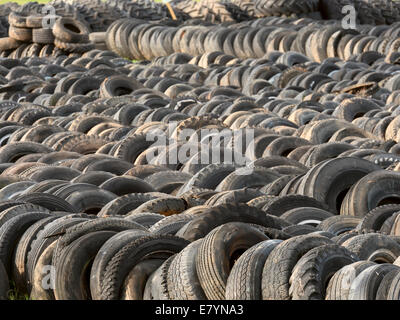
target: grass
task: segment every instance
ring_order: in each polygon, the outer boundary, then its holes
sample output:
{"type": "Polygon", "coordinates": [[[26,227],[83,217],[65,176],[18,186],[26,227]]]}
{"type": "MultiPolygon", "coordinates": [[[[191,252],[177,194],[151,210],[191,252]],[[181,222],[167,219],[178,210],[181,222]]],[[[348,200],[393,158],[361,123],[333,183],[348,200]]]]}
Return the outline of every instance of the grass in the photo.
{"type": "MultiPolygon", "coordinates": [[[[3,4],[9,2],[14,2],[20,4],[20,5],[28,2],[35,2],[35,1],[19,0],[11,0],[13,1],[5,0],[0,0],[0,4],[3,4]]],[[[36,0],[36,2],[41,3],[47,3],[51,1],[49,0],[36,0]]]]}
{"type": "Polygon", "coordinates": [[[26,294],[22,294],[19,292],[18,291],[16,287],[15,288],[15,284],[12,280],[10,284],[10,289],[8,295],[8,299],[11,300],[30,300],[29,296],[26,294]]]}

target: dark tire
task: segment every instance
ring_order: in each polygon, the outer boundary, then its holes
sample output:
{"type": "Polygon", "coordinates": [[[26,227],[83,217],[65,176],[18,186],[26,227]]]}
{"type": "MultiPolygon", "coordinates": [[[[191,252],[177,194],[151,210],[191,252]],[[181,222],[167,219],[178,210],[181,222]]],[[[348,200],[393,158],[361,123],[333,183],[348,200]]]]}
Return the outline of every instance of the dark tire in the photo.
{"type": "Polygon", "coordinates": [[[300,207],[313,207],[325,210],[328,208],[322,203],[313,198],[305,196],[292,194],[294,195],[289,195],[278,197],[271,199],[268,203],[263,206],[263,211],[271,215],[280,216],[286,212],[292,209],[300,207]]]}
{"type": "Polygon", "coordinates": [[[53,33],[55,37],[61,41],[71,43],[83,43],[89,41],[89,30],[85,24],[80,21],[76,19],[65,17],[61,17],[63,18],[58,19],[55,24],[53,28],[53,33]]]}
{"type": "Polygon", "coordinates": [[[220,205],[206,210],[197,216],[191,221],[186,224],[176,235],[191,241],[193,241],[206,236],[213,229],[223,224],[230,222],[237,222],[252,223],[271,228],[282,229],[282,227],[290,225],[283,220],[267,214],[264,212],[254,207],[239,203],[235,205],[229,204],[220,205]]]}
{"type": "Polygon", "coordinates": [[[262,296],[264,300],[287,300],[291,298],[289,291],[290,287],[289,280],[295,266],[302,256],[304,256],[307,252],[316,247],[334,243],[329,239],[323,236],[307,235],[300,235],[302,236],[297,236],[280,243],[270,254],[265,263],[262,276],[262,296]]]}
{"type": "Polygon", "coordinates": [[[59,262],[56,266],[56,277],[54,293],[57,300],[87,300],[91,298],[89,287],[89,280],[87,276],[89,273],[89,269],[91,264],[101,246],[116,233],[112,231],[98,231],[96,232],[91,232],[79,238],[73,242],[63,250],[59,258],[59,262]]]}
{"type": "Polygon", "coordinates": [[[390,204],[388,205],[379,206],[372,210],[365,216],[357,227],[357,230],[363,231],[364,230],[368,230],[379,231],[383,225],[385,221],[389,218],[395,213],[400,211],[400,204],[390,204]]]}
{"type": "Polygon", "coordinates": [[[105,190],[100,189],[96,190],[90,190],[78,191],[74,192],[67,197],[66,201],[79,212],[84,212],[92,214],[96,214],[109,202],[118,197],[115,194],[105,190]]]}
{"type": "Polygon", "coordinates": [[[93,262],[90,278],[90,289],[93,300],[101,300],[101,288],[104,275],[106,267],[115,254],[124,246],[140,238],[149,234],[147,231],[140,230],[136,229],[132,229],[124,231],[118,233],[114,236],[107,240],[99,250],[93,262]]]}
{"type": "Polygon", "coordinates": [[[58,239],[57,244],[54,250],[53,257],[53,263],[57,268],[59,261],[60,257],[64,249],[70,245],[73,242],[79,238],[90,232],[104,231],[108,231],[119,232],[130,229],[136,229],[144,231],[147,231],[147,229],[139,224],[134,222],[128,221],[124,219],[118,218],[109,218],[105,219],[99,219],[89,220],[73,226],[67,229],[63,235],[58,239]]]}
{"type": "Polygon", "coordinates": [[[345,248],[335,244],[325,245],[310,250],[299,260],[293,270],[290,280],[290,288],[289,293],[292,297],[293,300],[325,300],[326,290],[329,280],[338,270],[347,265],[358,261],[358,257],[345,248]]]}
{"type": "Polygon", "coordinates": [[[101,295],[104,300],[109,300],[118,299],[120,295],[120,291],[123,281],[129,273],[130,270],[146,256],[156,252],[160,253],[163,252],[172,255],[182,250],[185,246],[189,244],[186,240],[173,236],[160,236],[154,235],[141,238],[124,246],[111,260],[107,265],[102,285],[102,290],[101,295]]]}
{"type": "Polygon", "coordinates": [[[383,170],[379,170],[371,173],[362,178],[356,183],[351,188],[346,195],[342,203],[341,209],[341,213],[361,217],[365,216],[369,211],[381,205],[393,203],[398,203],[400,196],[397,194],[400,187],[400,173],[383,170]]]}
{"type": "Polygon", "coordinates": [[[102,189],[113,193],[118,196],[122,196],[127,194],[136,193],[144,193],[151,192],[155,191],[151,185],[141,179],[133,177],[127,176],[122,176],[120,177],[114,177],[106,181],[99,186],[102,189]]]}
{"type": "Polygon", "coordinates": [[[28,203],[39,205],[51,211],[61,211],[73,213],[79,212],[76,207],[75,207],[63,199],[60,198],[51,194],[43,193],[39,193],[37,192],[19,196],[17,200],[19,201],[30,202],[28,203]]]}
{"type": "Polygon", "coordinates": [[[100,94],[102,98],[109,98],[117,96],[127,95],[132,93],[136,90],[143,88],[142,84],[134,79],[126,76],[120,75],[115,75],[105,79],[102,83],[100,87],[100,94]]]}
{"type": "MultiPolygon", "coordinates": [[[[354,185],[358,181],[369,173],[381,169],[376,165],[366,160],[355,158],[336,158],[319,164],[310,170],[308,172],[302,179],[297,190],[298,193],[312,197],[328,205],[330,211],[334,213],[339,212],[348,189],[354,185]]],[[[343,212],[344,214],[348,214],[347,212],[343,212]]]]}
{"type": "Polygon", "coordinates": [[[102,184],[105,181],[116,176],[113,174],[108,172],[98,171],[92,171],[84,173],[83,173],[77,177],[70,181],[73,183],[87,183],[92,184],[98,186],[102,184]]]}
{"type": "Polygon", "coordinates": [[[21,214],[9,220],[0,227],[0,258],[7,272],[7,274],[11,274],[11,270],[12,258],[15,248],[19,240],[22,236],[25,231],[33,224],[39,220],[49,217],[49,213],[39,212],[34,213],[32,212],[21,214]]]}
{"type": "Polygon", "coordinates": [[[23,156],[28,154],[35,153],[48,153],[53,151],[53,150],[41,144],[32,142],[17,142],[12,144],[8,144],[0,148],[0,163],[9,163],[14,162],[23,156]]]}
{"type": "Polygon", "coordinates": [[[333,216],[326,219],[319,224],[318,229],[323,231],[330,232],[336,235],[337,236],[348,231],[354,230],[358,225],[361,221],[360,218],[354,217],[344,216],[338,215],[340,216],[333,216]]]}
{"type": "Polygon", "coordinates": [[[172,262],[176,255],[176,253],[164,261],[160,266],[149,278],[146,284],[145,289],[143,295],[143,300],[171,300],[169,294],[167,283],[167,278],[169,271],[170,266],[172,262]]]}
{"type": "Polygon", "coordinates": [[[203,240],[200,239],[190,244],[179,253],[175,257],[171,263],[168,274],[167,279],[168,290],[171,300],[205,300],[206,297],[199,281],[196,268],[196,257],[198,253],[198,250],[203,240]]]}
{"type": "Polygon", "coordinates": [[[225,294],[226,284],[230,272],[234,262],[241,253],[242,250],[245,250],[262,241],[267,240],[266,236],[254,228],[246,224],[234,222],[225,224],[213,230],[205,237],[200,246],[196,258],[196,268],[200,283],[208,299],[221,300],[225,299],[225,294]]]}
{"type": "Polygon", "coordinates": [[[346,248],[356,254],[360,259],[364,260],[373,261],[379,263],[393,263],[400,254],[400,245],[395,241],[388,236],[374,233],[368,234],[363,234],[355,236],[349,239],[342,244],[346,248]]]}
{"type": "Polygon", "coordinates": [[[267,258],[274,248],[282,241],[280,240],[267,240],[259,243],[244,252],[235,263],[228,277],[226,288],[225,298],[229,300],[261,300],[261,284],[259,280],[261,278],[264,265],[267,258]]]}
{"type": "Polygon", "coordinates": [[[55,300],[53,288],[54,286],[54,270],[51,269],[52,263],[52,254],[57,241],[55,241],[46,248],[40,256],[36,264],[33,272],[30,295],[31,299],[36,300],[55,300]]]}
{"type": "Polygon", "coordinates": [[[121,299],[126,300],[143,300],[143,296],[146,284],[152,274],[160,267],[164,260],[158,259],[149,259],[138,263],[130,272],[126,278],[122,287],[121,299]]]}
{"type": "Polygon", "coordinates": [[[298,207],[300,208],[295,208],[287,211],[283,214],[280,217],[290,223],[295,224],[299,224],[303,225],[304,224],[313,226],[317,226],[324,220],[333,216],[333,214],[327,211],[318,208],[308,207],[298,207]]]}

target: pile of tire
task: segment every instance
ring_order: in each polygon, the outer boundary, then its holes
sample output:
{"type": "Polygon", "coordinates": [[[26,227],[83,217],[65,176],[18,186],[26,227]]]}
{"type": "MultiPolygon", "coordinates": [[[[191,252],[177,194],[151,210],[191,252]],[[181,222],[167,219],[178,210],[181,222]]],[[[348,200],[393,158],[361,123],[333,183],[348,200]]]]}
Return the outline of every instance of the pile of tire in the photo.
{"type": "MultiPolygon", "coordinates": [[[[56,21],[51,44],[15,41],[15,47],[1,51],[0,64],[0,299],[6,299],[18,293],[36,300],[152,300],[244,299],[253,300],[400,300],[400,108],[399,25],[359,25],[357,30],[344,30],[336,20],[319,20],[297,17],[321,12],[320,1],[254,1],[254,5],[205,1],[196,4],[174,1],[173,6],[200,8],[202,19],[190,20],[183,14],[175,21],[168,20],[167,9],[158,4],[148,9],[149,2],[53,2],[67,13],[56,21]],[[105,26],[108,9],[129,12],[128,8],[148,8],[136,14],[141,18],[161,8],[155,22],[134,18],[116,19],[105,33],[94,31],[74,14],[80,12],[105,26]],[[254,19],[260,7],[279,16],[254,19]],[[100,49],[104,40],[110,50],[92,49],[95,42],[100,49]],[[296,17],[286,17],[291,10],[296,17]]],[[[9,15],[13,29],[18,18],[42,22],[39,4],[31,4],[9,15]]]]}
{"type": "Polygon", "coordinates": [[[10,25],[9,32],[9,37],[1,40],[7,50],[11,50],[19,47],[24,43],[32,43],[42,45],[54,44],[58,48],[66,52],[85,52],[95,47],[89,40],[89,30],[86,25],[77,19],[66,17],[53,17],[54,21],[54,25],[50,27],[46,27],[45,14],[27,15],[15,12],[11,12],[9,16],[10,25]]]}
{"type": "MultiPolygon", "coordinates": [[[[0,88],[0,172],[0,243],[1,277],[15,283],[17,291],[39,299],[399,299],[400,214],[400,159],[397,110],[399,86],[395,56],[367,60],[362,53],[347,61],[336,58],[317,63],[297,52],[273,52],[261,59],[247,58],[243,60],[218,51],[194,56],[182,53],[134,64],[109,51],[93,50],[87,52],[44,57],[0,58],[2,81],[0,88]],[[204,163],[197,161],[209,147],[223,155],[232,152],[231,143],[214,145],[212,139],[197,140],[197,132],[204,128],[231,134],[252,128],[254,153],[235,148],[238,155],[232,163],[204,163]],[[189,142],[195,152],[175,163],[173,153],[185,154],[189,142]],[[152,136],[165,137],[166,145],[155,145],[152,136]],[[377,88],[368,83],[380,78],[377,88]],[[191,137],[183,136],[186,129],[191,129],[191,137]],[[246,165],[236,160],[246,158],[246,165]],[[48,278],[53,271],[56,279],[48,278]]],[[[0,294],[5,299],[9,287],[3,286],[0,294]]]]}

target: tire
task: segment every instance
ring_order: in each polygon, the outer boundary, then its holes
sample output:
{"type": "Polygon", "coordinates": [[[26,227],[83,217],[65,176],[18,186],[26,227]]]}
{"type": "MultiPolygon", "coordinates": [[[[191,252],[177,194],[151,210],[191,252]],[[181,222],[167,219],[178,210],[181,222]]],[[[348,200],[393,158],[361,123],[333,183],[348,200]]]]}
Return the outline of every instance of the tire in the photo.
{"type": "Polygon", "coordinates": [[[400,254],[400,245],[395,241],[388,236],[383,235],[379,234],[369,233],[371,234],[363,234],[355,236],[345,241],[342,245],[357,255],[360,259],[364,260],[373,261],[379,263],[393,263],[400,254]]]}
{"type": "Polygon", "coordinates": [[[11,26],[9,28],[9,37],[14,39],[18,41],[25,42],[31,42],[32,40],[32,29],[28,28],[22,28],[11,26]]]}
{"type": "Polygon", "coordinates": [[[146,284],[145,289],[143,295],[143,300],[170,300],[169,292],[167,285],[167,276],[169,272],[169,268],[171,264],[173,259],[175,258],[176,254],[174,254],[164,261],[161,265],[149,278],[146,284]]]}
{"type": "Polygon", "coordinates": [[[171,193],[176,189],[181,186],[190,179],[192,175],[186,173],[180,172],[166,171],[162,171],[153,174],[145,178],[145,182],[153,186],[153,188],[159,192],[167,193],[171,193]]]}
{"type": "Polygon", "coordinates": [[[101,295],[104,300],[109,300],[118,299],[120,294],[120,289],[123,283],[123,279],[128,275],[129,271],[147,255],[157,252],[159,253],[164,252],[171,255],[180,251],[187,245],[189,244],[186,240],[173,236],[158,236],[154,235],[141,238],[124,246],[111,260],[108,264],[105,271],[101,295]]]}
{"type": "Polygon", "coordinates": [[[164,198],[159,198],[147,201],[135,209],[132,213],[133,214],[144,212],[151,212],[161,214],[167,216],[181,213],[187,209],[187,202],[181,198],[169,197],[162,197],[164,198]]]}
{"type": "Polygon", "coordinates": [[[279,217],[285,220],[292,224],[297,225],[297,224],[304,225],[318,226],[324,220],[333,216],[330,212],[317,208],[307,207],[298,207],[300,208],[295,208],[287,211],[279,217]]]}
{"type": "Polygon", "coordinates": [[[375,265],[375,263],[368,261],[359,261],[354,263],[349,264],[343,267],[334,274],[330,280],[326,290],[326,300],[349,300],[349,293],[351,285],[354,280],[361,272],[370,267],[375,265]]]}
{"type": "Polygon", "coordinates": [[[196,268],[196,257],[199,248],[203,240],[198,240],[190,244],[179,253],[175,257],[171,263],[167,277],[168,290],[171,300],[205,300],[206,297],[198,279],[196,268]]]}
{"type": "Polygon", "coordinates": [[[192,186],[214,190],[223,179],[227,177],[230,173],[234,172],[235,168],[232,164],[210,164],[191,177],[182,187],[179,192],[181,194],[189,190],[192,186]]]}
{"type": "Polygon", "coordinates": [[[272,170],[261,167],[255,167],[250,169],[243,167],[236,170],[225,177],[215,189],[217,191],[221,191],[234,190],[248,187],[249,188],[255,188],[263,186],[266,184],[270,183],[281,176],[277,173],[273,172],[272,170]],[[248,172],[245,170],[249,170],[248,174],[245,174],[248,172]]]}
{"type": "Polygon", "coordinates": [[[100,171],[107,172],[111,173],[115,175],[123,175],[124,173],[132,168],[132,164],[129,163],[118,159],[105,159],[101,160],[102,159],[98,160],[91,163],[84,169],[84,173],[86,173],[92,171],[100,171]]]}
{"type": "Polygon", "coordinates": [[[86,52],[94,49],[94,44],[90,43],[70,43],[61,41],[56,38],[54,41],[54,46],[55,44],[56,48],[60,49],[69,53],[84,53],[86,52]]]}
{"type": "Polygon", "coordinates": [[[317,230],[315,227],[308,225],[291,225],[293,226],[289,226],[282,229],[282,231],[290,235],[291,237],[301,235],[313,233],[318,231],[317,230]]]}
{"type": "Polygon", "coordinates": [[[243,253],[235,263],[231,271],[227,280],[225,298],[229,300],[261,300],[261,284],[259,280],[261,278],[264,264],[269,255],[278,244],[282,242],[281,240],[265,240],[255,245],[243,253]]]}
{"type": "Polygon", "coordinates": [[[176,235],[188,240],[192,242],[207,235],[213,229],[223,224],[230,222],[240,222],[257,224],[266,227],[281,229],[289,224],[283,220],[270,215],[265,214],[265,212],[254,207],[239,203],[235,205],[230,204],[226,204],[213,207],[206,210],[202,213],[198,215],[191,221],[186,224],[176,235]]]}
{"type": "Polygon", "coordinates": [[[82,215],[68,215],[57,219],[45,225],[43,229],[38,232],[31,244],[30,250],[28,252],[26,266],[26,281],[29,293],[33,277],[34,268],[40,256],[47,247],[49,245],[54,241],[69,227],[75,224],[79,223],[88,219],[87,217],[83,218],[82,215]]]}
{"type": "Polygon", "coordinates": [[[127,95],[132,93],[136,90],[143,88],[142,84],[134,79],[127,76],[117,75],[106,78],[103,82],[100,87],[100,94],[102,98],[109,98],[117,96],[127,95]]]}
{"type": "Polygon", "coordinates": [[[75,207],[63,199],[60,198],[51,194],[36,192],[38,193],[32,193],[24,195],[20,195],[17,199],[19,201],[27,202],[41,206],[51,211],[60,211],[74,213],[80,212],[75,207]]]}
{"type": "Polygon", "coordinates": [[[269,214],[280,217],[281,215],[290,210],[300,207],[312,207],[321,209],[326,210],[327,208],[324,204],[310,197],[298,195],[292,194],[294,195],[279,196],[281,197],[274,198],[267,202],[263,207],[263,211],[269,214]]]}
{"type": "Polygon", "coordinates": [[[400,197],[397,195],[397,191],[400,186],[400,175],[399,173],[381,170],[370,173],[362,178],[355,184],[351,188],[346,195],[342,203],[341,209],[341,213],[361,217],[365,216],[369,211],[381,205],[392,203],[397,203],[400,197]]]}
{"type": "Polygon", "coordinates": [[[233,264],[239,253],[237,250],[244,250],[251,247],[257,243],[268,239],[266,236],[252,227],[242,223],[233,222],[225,224],[213,230],[205,237],[200,246],[196,258],[196,268],[200,283],[208,299],[219,300],[225,299],[225,295],[226,283],[233,264]]]}
{"type": "Polygon", "coordinates": [[[164,216],[160,214],[147,212],[148,213],[144,212],[143,213],[139,213],[127,215],[124,219],[128,221],[135,222],[147,228],[149,228],[164,218],[166,218],[164,216]]]}
{"type": "Polygon", "coordinates": [[[122,176],[118,177],[114,177],[106,181],[99,186],[102,189],[113,193],[118,196],[122,196],[127,194],[136,193],[144,193],[151,192],[155,191],[151,185],[145,181],[141,179],[133,177],[127,176],[122,176]]]}
{"type": "Polygon", "coordinates": [[[323,236],[307,235],[300,235],[284,241],[275,248],[268,257],[263,268],[262,281],[262,296],[264,300],[287,300],[291,298],[289,291],[290,287],[289,280],[295,266],[302,256],[303,256],[312,249],[319,246],[331,244],[334,243],[329,239],[323,236]]]}
{"type": "Polygon", "coordinates": [[[193,216],[189,214],[181,213],[164,217],[163,219],[153,225],[149,228],[149,231],[155,234],[165,235],[166,234],[174,235],[187,223],[193,219],[193,216]]]}
{"type": "MultiPolygon", "coordinates": [[[[319,201],[328,205],[330,212],[335,213],[339,212],[348,191],[354,184],[369,173],[380,170],[379,166],[375,165],[365,159],[347,158],[336,158],[319,164],[310,170],[306,174],[298,186],[297,193],[312,197],[319,201]]],[[[343,214],[349,214],[346,210],[343,214]]]]}
{"type": "Polygon", "coordinates": [[[14,258],[12,265],[12,278],[18,291],[23,294],[28,294],[27,285],[27,265],[27,258],[28,252],[34,239],[40,230],[42,230],[45,226],[47,224],[59,218],[61,216],[55,215],[47,218],[42,219],[35,223],[30,226],[24,233],[19,240],[15,248],[14,258]]]}
{"type": "Polygon", "coordinates": [[[23,192],[28,188],[35,184],[34,182],[30,181],[22,181],[20,182],[16,182],[4,187],[0,190],[0,198],[2,201],[11,199],[12,198],[23,192]]]}
{"type": "Polygon", "coordinates": [[[293,300],[325,300],[326,290],[330,277],[343,267],[358,261],[358,257],[345,248],[335,244],[325,245],[310,250],[299,260],[294,268],[289,281],[290,285],[289,293],[292,297],[293,300]]]}
{"type": "Polygon", "coordinates": [[[7,274],[11,274],[11,266],[13,253],[16,246],[19,240],[22,236],[25,231],[33,224],[39,220],[49,217],[49,213],[39,212],[35,213],[31,212],[27,213],[21,214],[9,220],[0,227],[0,258],[7,272],[7,274]]]}
{"type": "Polygon", "coordinates": [[[36,182],[40,182],[45,181],[51,179],[64,180],[69,181],[80,175],[80,171],[76,170],[66,167],[44,167],[37,170],[32,174],[28,176],[28,178],[36,182]]]}
{"type": "Polygon", "coordinates": [[[378,288],[376,296],[376,300],[389,300],[388,298],[388,294],[392,284],[397,275],[400,274],[400,267],[398,268],[393,270],[387,273],[383,278],[378,288]]]}
{"type": "Polygon", "coordinates": [[[107,240],[99,250],[93,262],[93,263],[90,275],[90,290],[93,300],[101,300],[101,288],[104,275],[107,265],[113,257],[121,248],[130,243],[144,236],[150,235],[147,231],[136,229],[132,229],[124,231],[118,233],[114,236],[107,240]]]}
{"type": "Polygon", "coordinates": [[[3,37],[5,38],[0,38],[0,52],[3,52],[8,50],[12,50],[18,48],[22,43],[22,42],[10,37],[3,37]]]}
{"type": "Polygon", "coordinates": [[[400,204],[390,204],[388,205],[379,206],[369,212],[362,220],[356,229],[361,231],[365,230],[368,231],[372,230],[373,231],[379,231],[383,225],[385,221],[391,217],[395,213],[400,211],[400,204]]]}
{"type": "Polygon", "coordinates": [[[400,296],[400,277],[398,273],[395,278],[393,280],[389,289],[387,296],[387,300],[398,300],[400,296]]]}
{"type": "Polygon", "coordinates": [[[144,227],[143,227],[137,223],[129,221],[119,218],[109,218],[105,219],[99,219],[89,220],[73,226],[67,229],[63,235],[58,239],[57,244],[54,250],[53,257],[53,263],[56,268],[60,260],[60,257],[64,249],[70,245],[76,240],[81,237],[90,232],[105,231],[121,232],[130,229],[136,229],[144,231],[148,230],[144,227]]]}
{"type": "Polygon", "coordinates": [[[112,231],[98,231],[96,232],[91,232],[79,238],[66,247],[63,250],[59,258],[59,262],[56,266],[55,288],[54,292],[56,300],[86,300],[90,299],[89,280],[85,275],[87,275],[91,264],[101,246],[116,233],[112,231]]]}
{"type": "Polygon", "coordinates": [[[349,292],[349,300],[375,300],[377,293],[379,287],[384,277],[390,272],[394,270],[398,270],[399,267],[391,264],[385,263],[369,267],[360,273],[354,280],[351,285],[349,292]]]}
{"type": "Polygon", "coordinates": [[[82,174],[70,181],[73,183],[88,183],[97,186],[101,185],[103,182],[115,176],[114,174],[108,172],[96,171],[91,171],[83,173],[82,174]]]}
{"type": "Polygon", "coordinates": [[[49,266],[52,266],[52,254],[57,241],[55,241],[46,248],[40,256],[37,262],[33,272],[32,282],[31,286],[30,297],[34,300],[55,300],[54,293],[52,287],[54,287],[54,276],[52,276],[52,269],[48,270],[49,266]],[[48,271],[50,271],[50,279],[49,276],[48,271]]]}
{"type": "Polygon", "coordinates": [[[354,217],[344,216],[338,215],[340,216],[333,216],[326,219],[319,224],[318,229],[322,231],[330,232],[335,235],[337,236],[348,231],[354,230],[357,227],[360,222],[360,218],[354,217]]]}
{"type": "Polygon", "coordinates": [[[160,267],[164,260],[158,259],[149,259],[138,263],[130,272],[126,278],[122,287],[121,299],[126,300],[143,300],[143,297],[146,284],[152,274],[160,267]]]}
{"type": "Polygon", "coordinates": [[[53,33],[55,37],[59,40],[63,42],[72,43],[85,43],[89,41],[89,30],[85,24],[80,21],[76,19],[65,17],[63,17],[59,19],[58,18],[53,28],[53,33]]]}
{"type": "Polygon", "coordinates": [[[0,215],[0,226],[1,226],[11,219],[20,215],[23,214],[31,212],[49,212],[49,210],[48,209],[41,206],[28,203],[22,203],[24,204],[17,205],[3,210],[0,215]]]}
{"type": "Polygon", "coordinates": [[[8,299],[9,285],[9,279],[7,275],[7,273],[1,261],[0,263],[0,300],[6,300],[8,299]]]}
{"type": "Polygon", "coordinates": [[[91,214],[96,214],[109,202],[118,197],[115,194],[105,190],[100,189],[98,190],[85,190],[81,192],[79,191],[74,192],[67,197],[66,201],[79,212],[85,212],[91,214]]]}
{"type": "Polygon", "coordinates": [[[99,217],[114,216],[123,216],[134,210],[141,205],[150,200],[155,199],[157,197],[149,194],[139,193],[135,193],[133,194],[127,194],[123,196],[117,198],[107,203],[101,210],[98,214],[99,217]]]}
{"type": "Polygon", "coordinates": [[[54,151],[49,148],[43,145],[38,143],[28,142],[14,142],[16,143],[6,145],[0,148],[0,163],[9,163],[14,162],[23,156],[28,154],[35,153],[48,153],[54,151]]]}
{"type": "Polygon", "coordinates": [[[37,29],[32,29],[32,40],[34,43],[45,44],[53,44],[55,39],[54,35],[53,34],[52,29],[39,28],[37,29]]]}

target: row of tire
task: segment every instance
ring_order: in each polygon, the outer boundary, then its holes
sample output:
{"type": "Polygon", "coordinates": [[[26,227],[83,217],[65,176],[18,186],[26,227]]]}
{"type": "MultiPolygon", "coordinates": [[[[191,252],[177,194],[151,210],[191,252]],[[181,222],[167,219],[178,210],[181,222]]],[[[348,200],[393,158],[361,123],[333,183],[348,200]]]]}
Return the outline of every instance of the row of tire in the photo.
{"type": "Polygon", "coordinates": [[[398,24],[377,26],[369,25],[359,25],[358,30],[350,29],[343,29],[341,25],[333,21],[316,22],[310,19],[297,20],[273,17],[256,20],[252,23],[246,22],[222,27],[218,25],[191,25],[169,26],[162,23],[150,23],[144,20],[124,19],[116,21],[108,28],[106,38],[108,49],[113,51],[126,58],[140,60],[149,60],[162,56],[166,56],[178,52],[196,55],[218,51],[243,59],[250,58],[259,58],[274,51],[287,52],[294,51],[305,55],[314,61],[321,62],[329,58],[339,58],[347,60],[358,54],[374,52],[384,55],[398,52],[399,44],[398,34],[400,29],[398,24]]]}

